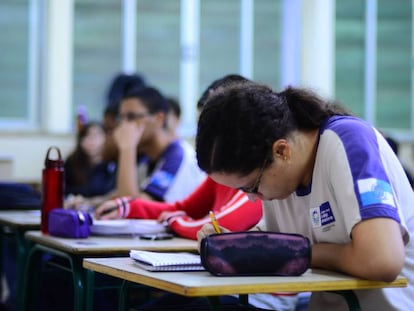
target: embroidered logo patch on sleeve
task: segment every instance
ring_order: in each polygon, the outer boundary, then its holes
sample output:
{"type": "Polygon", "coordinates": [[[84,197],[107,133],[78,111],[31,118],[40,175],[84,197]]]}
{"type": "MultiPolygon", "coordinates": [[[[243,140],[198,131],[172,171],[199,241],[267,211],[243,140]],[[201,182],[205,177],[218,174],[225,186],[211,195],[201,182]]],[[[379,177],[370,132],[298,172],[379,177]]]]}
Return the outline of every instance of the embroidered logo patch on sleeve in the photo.
{"type": "Polygon", "coordinates": [[[375,204],[384,204],[389,205],[395,207],[394,199],[393,196],[392,189],[389,183],[385,181],[373,178],[369,178],[358,180],[358,185],[361,202],[363,206],[367,206],[375,204]]]}

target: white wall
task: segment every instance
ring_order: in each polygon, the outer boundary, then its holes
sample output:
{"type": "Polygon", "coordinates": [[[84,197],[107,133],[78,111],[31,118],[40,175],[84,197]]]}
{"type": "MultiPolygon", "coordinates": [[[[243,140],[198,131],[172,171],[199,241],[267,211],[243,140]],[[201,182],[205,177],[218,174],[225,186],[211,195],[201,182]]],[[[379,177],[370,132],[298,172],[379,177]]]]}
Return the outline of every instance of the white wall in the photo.
{"type": "Polygon", "coordinates": [[[0,180],[28,182],[40,182],[42,171],[47,150],[52,145],[58,146],[64,158],[71,152],[75,144],[75,135],[56,135],[34,134],[10,134],[0,134],[0,157],[2,164],[2,168],[0,171],[0,180]],[[6,176],[10,174],[11,172],[11,176],[6,176]]]}

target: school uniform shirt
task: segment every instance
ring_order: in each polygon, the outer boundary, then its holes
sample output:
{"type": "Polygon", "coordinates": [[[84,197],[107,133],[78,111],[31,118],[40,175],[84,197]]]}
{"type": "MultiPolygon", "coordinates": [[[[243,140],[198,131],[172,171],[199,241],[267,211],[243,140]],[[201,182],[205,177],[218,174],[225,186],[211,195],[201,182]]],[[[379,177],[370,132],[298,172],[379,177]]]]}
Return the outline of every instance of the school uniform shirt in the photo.
{"type": "Polygon", "coordinates": [[[65,162],[65,195],[73,194],[74,195],[81,195],[85,197],[92,197],[97,196],[104,195],[115,189],[116,185],[116,164],[113,162],[105,163],[101,163],[94,166],[89,174],[87,182],[83,185],[75,184],[74,179],[73,173],[72,162],[65,162]]]}
{"type": "Polygon", "coordinates": [[[138,162],[138,176],[140,190],[150,195],[159,201],[172,202],[183,199],[193,191],[206,177],[205,173],[198,167],[194,150],[191,145],[183,140],[176,140],[167,147],[156,163],[151,163],[148,157],[141,157],[138,162]]]}
{"type": "Polygon", "coordinates": [[[197,240],[196,234],[203,225],[210,222],[209,213],[210,210],[214,211],[217,219],[220,225],[232,231],[242,231],[247,230],[254,226],[261,218],[262,214],[262,208],[260,200],[253,202],[249,201],[245,193],[241,191],[221,185],[213,181],[211,178],[207,177],[203,183],[190,195],[183,200],[171,204],[139,199],[131,201],[127,207],[125,212],[120,212],[127,218],[156,219],[164,211],[182,211],[186,214],[169,219],[169,225],[173,232],[182,237],[197,240]]]}
{"type": "MultiPolygon", "coordinates": [[[[354,291],[358,298],[362,310],[414,310],[414,232],[414,199],[413,192],[400,162],[382,135],[365,122],[357,118],[336,116],[331,118],[321,127],[311,185],[306,188],[301,188],[284,200],[264,201],[263,208],[265,229],[290,233],[299,233],[308,237],[312,243],[350,243],[352,228],[359,222],[373,218],[382,217],[393,219],[400,224],[402,237],[404,241],[406,254],[405,264],[401,274],[407,278],[409,283],[407,288],[390,288],[354,291]]],[[[342,296],[325,292],[313,292],[308,310],[349,310],[342,296]]]]}
{"type": "MultiPolygon", "coordinates": [[[[262,204],[260,200],[254,202],[250,201],[245,193],[237,189],[230,188],[219,184],[215,182],[208,176],[203,183],[190,195],[183,200],[172,203],[165,203],[140,199],[130,201],[126,198],[119,199],[120,215],[127,218],[156,219],[164,211],[182,211],[186,214],[173,217],[168,220],[169,226],[174,233],[181,237],[197,240],[197,233],[204,224],[211,222],[209,215],[210,209],[214,212],[219,225],[233,231],[245,231],[250,229],[256,225],[261,218],[262,214],[262,204]]],[[[273,294],[253,294],[249,295],[249,303],[257,308],[285,311],[294,309],[298,301],[298,295],[295,293],[277,293],[273,294]]]]}

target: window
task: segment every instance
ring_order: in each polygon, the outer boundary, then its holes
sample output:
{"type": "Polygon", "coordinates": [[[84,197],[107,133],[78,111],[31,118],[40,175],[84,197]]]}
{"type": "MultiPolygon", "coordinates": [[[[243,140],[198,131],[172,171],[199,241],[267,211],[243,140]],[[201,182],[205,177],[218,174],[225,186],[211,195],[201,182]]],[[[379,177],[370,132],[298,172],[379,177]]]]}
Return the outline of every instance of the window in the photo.
{"type": "Polygon", "coordinates": [[[107,90],[112,79],[120,70],[121,66],[122,2],[118,0],[75,0],[74,23],[74,54],[73,83],[73,120],[75,120],[76,113],[78,106],[85,106],[88,118],[97,120],[101,120],[106,103],[105,98],[107,90]]]}
{"type": "Polygon", "coordinates": [[[30,113],[28,103],[29,93],[29,83],[28,79],[29,65],[29,9],[28,1],[22,0],[6,0],[0,2],[0,27],[2,30],[0,34],[1,58],[0,56],[0,84],[1,86],[0,99],[2,109],[0,111],[0,129],[21,129],[29,126],[29,120],[34,117],[30,113]]]}
{"type": "Polygon", "coordinates": [[[137,3],[137,17],[136,21],[137,25],[137,43],[136,41],[137,51],[136,60],[137,72],[143,74],[147,82],[155,86],[166,96],[179,97],[180,69],[180,0],[160,1],[153,1],[139,0],[137,3]]]}
{"type": "Polygon", "coordinates": [[[358,116],[364,117],[364,54],[365,38],[364,34],[365,28],[365,8],[364,1],[356,0],[351,0],[347,1],[338,1],[336,4],[336,42],[335,61],[336,77],[335,81],[336,99],[346,106],[358,116]]]}
{"type": "Polygon", "coordinates": [[[401,0],[395,1],[379,0],[378,5],[377,36],[377,88],[376,103],[377,105],[376,124],[380,129],[401,130],[409,130],[411,127],[411,94],[412,48],[412,1],[407,1],[401,0]]]}
{"type": "Polygon", "coordinates": [[[281,81],[280,77],[281,67],[280,63],[281,55],[281,45],[282,9],[282,1],[254,1],[254,18],[255,22],[254,27],[254,79],[267,84],[277,89],[281,87],[281,81]]]}
{"type": "MultiPolygon", "coordinates": [[[[350,0],[336,2],[335,39],[335,97],[359,116],[365,118],[384,131],[411,133],[414,122],[412,107],[412,1],[397,0],[393,1],[381,0],[350,0]]],[[[55,107],[55,99],[43,98],[48,86],[43,77],[45,63],[43,58],[48,51],[43,51],[45,39],[45,25],[49,20],[45,17],[46,0],[0,0],[0,42],[2,56],[0,60],[1,105],[0,116],[0,131],[44,129],[48,116],[41,112],[46,101],[49,107],[55,107]]],[[[200,42],[198,59],[199,81],[194,94],[199,95],[210,82],[226,74],[240,72],[241,11],[246,2],[253,5],[252,75],[255,80],[268,84],[277,89],[281,87],[281,52],[282,34],[283,6],[287,1],[262,0],[258,1],[244,1],[200,0],[200,42]]],[[[86,107],[89,119],[101,119],[104,107],[107,88],[113,76],[123,69],[123,23],[125,19],[123,8],[124,1],[114,0],[74,0],[73,31],[73,84],[71,108],[61,113],[67,116],[66,111],[71,111],[73,123],[78,106],[82,105],[86,107]]],[[[180,97],[180,62],[186,53],[180,45],[182,0],[156,1],[136,0],[136,62],[137,72],[141,73],[167,96],[180,97]]]]}
{"type": "Polygon", "coordinates": [[[412,2],[403,0],[390,2],[386,0],[370,1],[349,0],[349,1],[336,1],[336,98],[351,109],[357,115],[372,121],[380,130],[404,133],[410,131],[412,122],[411,101],[412,103],[411,92],[412,14],[412,2]],[[366,32],[366,27],[370,27],[369,22],[376,29],[375,33],[366,32]],[[367,9],[372,10],[373,19],[366,20],[367,9]],[[368,105],[372,105],[372,116],[367,115],[368,105]],[[369,48],[369,40],[374,40],[374,49],[369,48]],[[372,104],[368,102],[367,97],[373,98],[372,104]],[[371,60],[375,60],[371,69],[369,64],[371,60]],[[368,88],[368,84],[373,85],[372,89],[368,88]],[[367,74],[368,70],[372,74],[367,74]]]}

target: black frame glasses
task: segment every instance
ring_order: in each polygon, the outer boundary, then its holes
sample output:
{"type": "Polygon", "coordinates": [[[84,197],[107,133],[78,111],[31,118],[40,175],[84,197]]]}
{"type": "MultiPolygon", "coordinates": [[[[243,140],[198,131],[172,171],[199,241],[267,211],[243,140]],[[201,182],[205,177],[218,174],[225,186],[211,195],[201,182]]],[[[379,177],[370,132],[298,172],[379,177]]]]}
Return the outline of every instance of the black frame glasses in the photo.
{"type": "Polygon", "coordinates": [[[123,120],[125,120],[129,122],[138,120],[146,117],[150,115],[149,113],[139,113],[130,112],[123,114],[119,114],[117,118],[117,121],[120,122],[123,120]]]}
{"type": "Polygon", "coordinates": [[[251,187],[239,187],[238,189],[246,193],[251,194],[256,194],[258,193],[258,189],[260,185],[264,170],[267,164],[267,159],[265,159],[265,160],[259,171],[258,175],[254,183],[251,187]]]}

